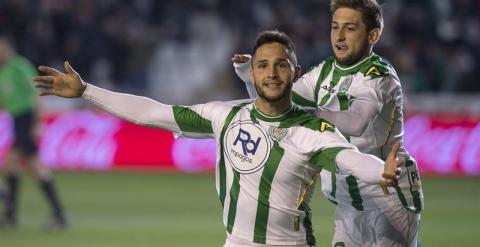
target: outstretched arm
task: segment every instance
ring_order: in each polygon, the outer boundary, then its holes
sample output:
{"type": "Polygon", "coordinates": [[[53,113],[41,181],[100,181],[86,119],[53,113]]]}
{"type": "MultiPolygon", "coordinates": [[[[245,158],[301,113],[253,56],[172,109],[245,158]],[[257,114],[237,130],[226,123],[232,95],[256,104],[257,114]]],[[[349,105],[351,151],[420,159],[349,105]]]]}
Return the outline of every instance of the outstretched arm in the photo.
{"type": "Polygon", "coordinates": [[[53,68],[40,65],[39,70],[47,75],[43,76],[37,76],[33,78],[36,83],[34,86],[41,89],[40,95],[54,95],[67,98],[77,98],[81,97],[110,112],[117,116],[137,124],[154,127],[158,127],[173,131],[178,131],[179,129],[173,115],[172,106],[165,105],[148,98],[132,95],[113,92],[94,86],[83,81],[78,73],[72,68],[68,62],[65,62],[64,66],[67,73],[63,73],[53,68]]]}
{"type": "Polygon", "coordinates": [[[400,166],[404,165],[404,160],[398,158],[398,151],[400,147],[400,142],[395,142],[389,155],[385,162],[372,155],[363,154],[355,150],[347,149],[340,151],[336,157],[337,165],[340,169],[342,171],[357,177],[362,181],[367,183],[376,184],[378,183],[383,186],[391,186],[395,184],[399,174],[400,174],[400,166]]]}

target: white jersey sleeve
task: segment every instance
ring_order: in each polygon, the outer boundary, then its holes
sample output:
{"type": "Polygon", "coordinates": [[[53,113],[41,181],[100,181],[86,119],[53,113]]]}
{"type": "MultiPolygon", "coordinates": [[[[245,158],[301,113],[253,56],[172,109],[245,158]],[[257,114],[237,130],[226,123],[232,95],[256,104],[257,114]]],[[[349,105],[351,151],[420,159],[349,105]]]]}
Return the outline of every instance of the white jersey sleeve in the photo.
{"type": "Polygon", "coordinates": [[[246,56],[250,57],[250,58],[247,62],[243,63],[233,63],[234,68],[237,75],[245,84],[248,94],[250,98],[254,98],[258,95],[257,94],[254,84],[250,75],[252,66],[251,63],[251,56],[247,54],[243,55],[246,56]]]}
{"type": "Polygon", "coordinates": [[[355,176],[365,183],[372,184],[376,184],[380,183],[383,179],[382,175],[384,171],[384,162],[375,156],[361,153],[356,150],[347,149],[339,152],[336,158],[337,165],[340,169],[339,170],[340,175],[351,175],[355,176]]]}
{"type": "MultiPolygon", "coordinates": [[[[336,127],[344,134],[350,136],[359,136],[363,134],[368,125],[370,121],[373,117],[379,113],[378,103],[371,99],[367,97],[361,98],[360,97],[351,101],[351,104],[348,110],[334,112],[319,108],[320,109],[316,111],[316,115],[322,118],[331,122],[336,123],[336,127]]],[[[371,97],[375,95],[370,93],[371,97]]],[[[366,92],[366,95],[370,94],[366,92]]]]}
{"type": "Polygon", "coordinates": [[[214,127],[212,123],[219,120],[218,117],[223,114],[215,114],[215,112],[224,112],[217,108],[228,107],[226,102],[222,104],[213,102],[205,104],[201,104],[187,107],[183,106],[178,106],[166,105],[148,98],[134,95],[113,92],[88,84],[82,98],[121,118],[139,125],[161,128],[174,132],[176,134],[180,133],[185,136],[194,137],[212,137],[214,133],[214,127]]]}
{"type": "Polygon", "coordinates": [[[349,143],[339,131],[327,123],[321,120],[319,129],[313,133],[306,132],[310,139],[304,135],[299,135],[299,138],[304,139],[302,143],[306,143],[313,148],[312,151],[314,152],[309,161],[313,166],[344,175],[352,175],[357,177],[363,182],[371,184],[377,184],[381,182],[383,178],[382,176],[384,169],[384,162],[373,155],[369,155],[358,152],[355,146],[349,143]]]}

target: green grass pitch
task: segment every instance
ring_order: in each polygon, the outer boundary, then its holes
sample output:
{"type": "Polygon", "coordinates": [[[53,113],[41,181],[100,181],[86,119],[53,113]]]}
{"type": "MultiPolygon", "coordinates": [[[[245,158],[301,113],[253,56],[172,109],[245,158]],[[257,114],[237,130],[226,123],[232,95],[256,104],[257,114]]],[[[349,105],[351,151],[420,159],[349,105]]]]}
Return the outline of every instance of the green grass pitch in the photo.
{"type": "MultiPolygon", "coordinates": [[[[47,206],[39,190],[26,175],[22,181],[22,189],[19,228],[0,231],[0,246],[25,247],[35,246],[46,247],[67,246],[72,247],[97,246],[101,247],[190,246],[203,247],[222,246],[225,236],[222,224],[220,204],[215,191],[213,174],[150,173],[104,172],[100,173],[78,172],[57,172],[56,181],[69,213],[71,227],[63,231],[45,231],[42,227],[49,213],[47,206]]],[[[421,237],[423,247],[434,246],[477,246],[480,242],[480,178],[423,178],[424,192],[426,196],[426,211],[422,214],[421,237]]],[[[312,204],[314,226],[319,246],[329,246],[333,231],[333,205],[324,199],[318,189],[312,204]]]]}

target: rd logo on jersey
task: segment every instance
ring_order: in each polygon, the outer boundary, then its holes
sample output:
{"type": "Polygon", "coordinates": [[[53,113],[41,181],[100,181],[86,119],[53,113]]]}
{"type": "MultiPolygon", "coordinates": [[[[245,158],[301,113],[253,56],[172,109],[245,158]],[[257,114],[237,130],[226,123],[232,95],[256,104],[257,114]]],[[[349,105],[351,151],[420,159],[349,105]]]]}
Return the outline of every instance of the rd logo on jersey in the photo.
{"type": "Polygon", "coordinates": [[[243,121],[234,124],[229,127],[226,132],[224,138],[225,151],[224,151],[227,158],[230,163],[235,170],[241,173],[252,173],[261,169],[265,164],[271,149],[271,140],[261,128],[250,121],[243,121]]]}

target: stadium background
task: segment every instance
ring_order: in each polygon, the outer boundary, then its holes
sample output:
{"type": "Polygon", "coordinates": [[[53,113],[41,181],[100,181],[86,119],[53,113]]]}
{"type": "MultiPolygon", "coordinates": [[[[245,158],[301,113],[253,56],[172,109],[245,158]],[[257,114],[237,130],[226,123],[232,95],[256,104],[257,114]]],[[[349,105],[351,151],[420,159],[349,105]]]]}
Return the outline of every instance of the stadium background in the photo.
{"type": "MultiPolygon", "coordinates": [[[[113,90],[144,95],[167,103],[192,104],[215,100],[229,100],[247,97],[243,84],[235,77],[229,57],[235,52],[248,53],[256,35],[262,30],[274,28],[287,32],[294,40],[302,68],[308,69],[330,54],[328,0],[300,1],[234,0],[172,1],[139,0],[135,1],[53,0],[2,0],[0,4],[0,31],[13,37],[19,53],[31,59],[36,65],[43,64],[59,67],[67,58],[86,80],[113,90]]],[[[27,178],[22,187],[20,229],[0,232],[0,246],[197,246],[221,246],[224,237],[219,204],[215,192],[212,171],[215,148],[211,140],[174,139],[167,131],[137,127],[77,101],[43,97],[43,129],[40,141],[41,159],[57,171],[57,180],[72,222],[71,228],[62,232],[43,232],[39,227],[45,219],[46,206],[27,178]]],[[[385,3],[385,31],[375,51],[389,60],[397,70],[404,88],[407,118],[405,132],[406,147],[419,161],[426,198],[426,210],[422,217],[421,239],[424,246],[474,246],[480,242],[480,179],[480,84],[476,75],[480,65],[480,2],[473,0],[392,0],[385,3]]],[[[327,246],[332,236],[333,208],[318,192],[313,203],[316,234],[320,246],[327,246]]],[[[0,158],[2,162],[11,142],[11,122],[6,114],[0,112],[0,158]]]]}

